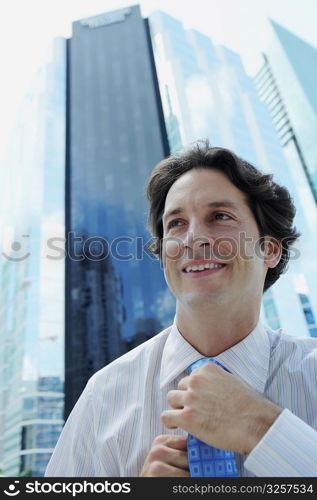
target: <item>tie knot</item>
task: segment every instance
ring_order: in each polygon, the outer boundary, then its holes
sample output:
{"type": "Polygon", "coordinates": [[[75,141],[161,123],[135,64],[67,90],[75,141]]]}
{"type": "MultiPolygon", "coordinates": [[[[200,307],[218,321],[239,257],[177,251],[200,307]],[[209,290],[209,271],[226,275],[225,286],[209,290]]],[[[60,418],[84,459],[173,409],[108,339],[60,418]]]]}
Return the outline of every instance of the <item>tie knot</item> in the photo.
{"type": "Polygon", "coordinates": [[[213,363],[219,366],[225,370],[230,373],[228,369],[226,368],[219,362],[213,358],[202,358],[193,363],[188,367],[189,373],[191,373],[194,369],[198,368],[204,364],[209,363],[213,363]]]}

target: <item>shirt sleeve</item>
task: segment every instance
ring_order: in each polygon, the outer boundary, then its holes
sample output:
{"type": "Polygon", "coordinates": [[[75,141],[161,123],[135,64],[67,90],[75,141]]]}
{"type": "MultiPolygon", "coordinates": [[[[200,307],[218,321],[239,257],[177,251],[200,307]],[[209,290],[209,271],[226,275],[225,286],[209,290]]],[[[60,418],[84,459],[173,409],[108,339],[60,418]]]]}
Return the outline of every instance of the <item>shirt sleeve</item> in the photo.
{"type": "Polygon", "coordinates": [[[95,421],[92,388],[93,384],[93,377],[88,382],[83,392],[74,407],[66,422],[58,440],[45,472],[45,477],[93,477],[97,476],[110,477],[119,475],[112,465],[113,461],[109,460],[109,470],[101,463],[95,429],[95,421]]]}
{"type": "Polygon", "coordinates": [[[317,477],[317,431],[315,430],[287,409],[284,409],[264,436],[248,456],[243,466],[258,477],[317,477]]]}

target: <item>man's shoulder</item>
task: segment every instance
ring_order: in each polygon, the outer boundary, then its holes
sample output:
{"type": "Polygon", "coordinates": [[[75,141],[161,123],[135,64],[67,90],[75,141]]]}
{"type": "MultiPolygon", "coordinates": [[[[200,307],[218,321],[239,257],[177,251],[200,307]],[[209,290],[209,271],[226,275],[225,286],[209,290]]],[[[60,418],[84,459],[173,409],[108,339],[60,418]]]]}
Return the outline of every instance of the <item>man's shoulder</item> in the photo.
{"type": "Polygon", "coordinates": [[[303,336],[298,336],[294,334],[287,333],[281,328],[277,330],[273,330],[267,326],[267,330],[271,343],[272,349],[271,353],[282,352],[287,356],[287,354],[294,356],[296,354],[299,358],[315,357],[317,361],[317,338],[313,337],[303,336]]]}

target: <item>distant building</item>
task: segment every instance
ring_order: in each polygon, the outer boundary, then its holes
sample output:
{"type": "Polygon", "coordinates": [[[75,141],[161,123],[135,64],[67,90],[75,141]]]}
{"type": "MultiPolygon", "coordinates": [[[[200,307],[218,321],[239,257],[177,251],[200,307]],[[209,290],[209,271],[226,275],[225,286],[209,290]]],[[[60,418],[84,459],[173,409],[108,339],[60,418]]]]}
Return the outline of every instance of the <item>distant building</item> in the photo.
{"type": "Polygon", "coordinates": [[[317,210],[317,91],[313,76],[317,71],[317,49],[295,35],[274,21],[270,19],[271,33],[271,42],[264,56],[264,63],[254,80],[261,100],[267,105],[281,145],[288,160],[289,173],[293,180],[300,198],[302,210],[308,227],[306,248],[311,247],[311,258],[303,261],[305,280],[309,289],[298,294],[304,312],[310,335],[317,337],[317,300],[316,277],[317,268],[316,261],[313,257],[316,246],[317,210]]]}
{"type": "MultiPolygon", "coordinates": [[[[311,197],[317,205],[317,142],[316,138],[317,122],[317,87],[313,76],[317,71],[317,49],[295,35],[271,19],[270,23],[272,35],[270,44],[266,54],[264,54],[264,63],[255,79],[260,97],[268,106],[281,143],[287,156],[296,170],[297,182],[307,198],[307,209],[311,204],[311,197]],[[312,193],[307,195],[306,185],[302,177],[305,176],[312,193]]],[[[316,228],[316,214],[314,218],[316,228]]]]}
{"type": "Polygon", "coordinates": [[[5,162],[1,169],[0,226],[1,253],[0,258],[0,460],[4,476],[30,475],[41,476],[62,428],[64,420],[64,265],[63,250],[56,251],[53,247],[60,247],[65,237],[65,136],[66,44],[64,39],[56,39],[48,56],[48,60],[35,77],[31,89],[22,103],[5,162]]]}
{"type": "Polygon", "coordinates": [[[150,339],[153,336],[148,332],[156,331],[160,331],[161,326],[158,320],[154,318],[151,318],[143,320],[137,320],[135,327],[136,334],[133,337],[125,339],[124,350],[126,352],[136,347],[140,344],[150,339]]]}

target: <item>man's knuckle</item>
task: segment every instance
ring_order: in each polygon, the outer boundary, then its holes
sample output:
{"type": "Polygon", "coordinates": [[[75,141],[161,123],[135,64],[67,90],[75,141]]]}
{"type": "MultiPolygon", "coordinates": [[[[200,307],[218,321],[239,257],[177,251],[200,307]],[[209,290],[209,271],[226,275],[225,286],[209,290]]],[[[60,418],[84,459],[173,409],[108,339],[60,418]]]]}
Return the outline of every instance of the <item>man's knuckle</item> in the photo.
{"type": "Polygon", "coordinates": [[[167,437],[163,435],[160,435],[156,436],[153,442],[153,445],[158,445],[166,442],[167,437]]]}
{"type": "Polygon", "coordinates": [[[184,389],[186,388],[186,381],[188,377],[181,379],[178,384],[178,388],[183,390],[184,389]]]}
{"type": "Polygon", "coordinates": [[[167,400],[168,404],[172,403],[174,398],[174,394],[173,392],[169,392],[167,395],[167,400]]]}
{"type": "Polygon", "coordinates": [[[151,474],[156,475],[166,472],[167,468],[168,468],[166,464],[165,463],[158,460],[152,462],[150,468],[150,470],[151,474]]]}
{"type": "MultiPolygon", "coordinates": [[[[161,419],[164,425],[167,425],[169,421],[169,417],[167,413],[164,412],[163,414],[162,412],[161,419]]],[[[158,442],[160,443],[163,442],[164,442],[167,440],[165,439],[158,442]]]]}
{"type": "Polygon", "coordinates": [[[160,460],[164,458],[165,454],[165,446],[162,444],[156,444],[151,450],[151,459],[155,461],[156,460],[160,460]]]}
{"type": "Polygon", "coordinates": [[[175,441],[175,436],[173,435],[169,435],[171,436],[167,436],[166,439],[165,443],[164,443],[167,447],[175,441]]]}
{"type": "Polygon", "coordinates": [[[185,405],[190,405],[194,403],[196,401],[197,397],[196,393],[192,390],[188,390],[184,398],[184,401],[185,405]]]}
{"type": "Polygon", "coordinates": [[[202,378],[202,375],[200,373],[194,372],[191,376],[190,386],[194,389],[195,389],[200,386],[202,378]]]}

